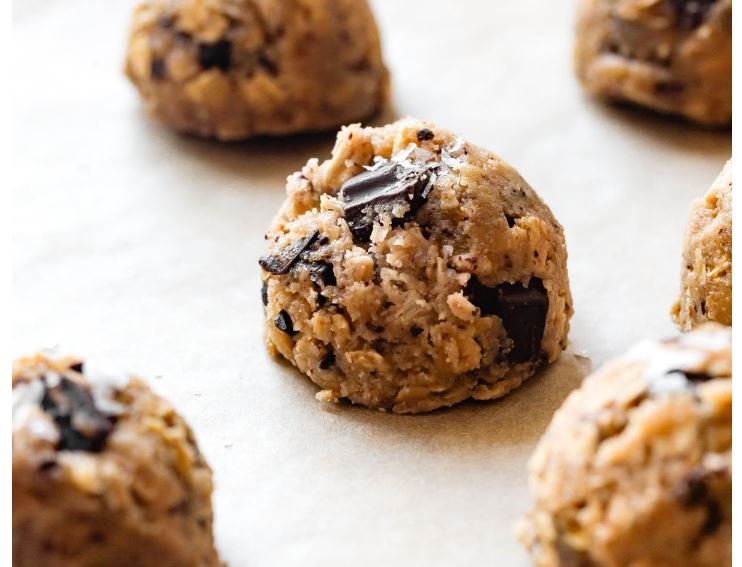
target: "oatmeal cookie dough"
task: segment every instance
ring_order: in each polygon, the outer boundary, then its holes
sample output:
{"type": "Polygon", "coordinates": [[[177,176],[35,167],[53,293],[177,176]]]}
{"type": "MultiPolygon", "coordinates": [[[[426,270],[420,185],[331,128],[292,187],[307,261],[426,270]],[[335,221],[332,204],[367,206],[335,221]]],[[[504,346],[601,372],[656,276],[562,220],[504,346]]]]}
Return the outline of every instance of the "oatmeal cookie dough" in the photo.
{"type": "Polygon", "coordinates": [[[331,158],[320,164],[316,158],[288,179],[287,199],[267,233],[268,255],[261,258],[267,339],[270,349],[287,359],[321,388],[318,398],[329,402],[344,398],[361,405],[403,413],[426,412],[471,398],[485,401],[506,395],[546,364],[555,361],[566,344],[572,308],[566,265],[567,255],[562,228],[529,184],[501,158],[427,122],[407,118],[382,128],[345,127],[340,132],[331,158]]]}
{"type": "Polygon", "coordinates": [[[328,129],[373,115],[387,98],[388,74],[383,63],[377,26],[366,0],[146,0],[134,10],[125,69],[153,116],[177,130],[205,137],[234,140],[260,135],[280,135],[328,129]]]}
{"type": "Polygon", "coordinates": [[[682,330],[686,331],[709,320],[728,325],[732,325],[732,164],[730,159],[703,199],[697,201],[694,205],[686,232],[681,273],[681,293],[672,310],[673,318],[682,330]]]}
{"type": "Polygon", "coordinates": [[[13,368],[13,567],[142,567],[154,565],[165,567],[209,567],[222,565],[213,546],[211,497],[212,481],[210,468],[201,456],[190,428],[168,402],[158,397],[139,379],[94,376],[78,358],[52,359],[39,355],[17,360],[13,368]]]}
{"type": "Polygon", "coordinates": [[[677,115],[704,125],[721,127],[730,125],[732,113],[732,0],[582,0],[579,6],[575,57],[577,74],[587,92],[600,97],[637,104],[662,113],[677,115]]]}
{"type": "Polygon", "coordinates": [[[590,376],[555,415],[530,462],[530,487],[534,503],[531,511],[520,527],[520,537],[533,555],[536,567],[731,567],[732,422],[731,329],[709,323],[693,332],[673,339],[643,343],[590,376]]]}

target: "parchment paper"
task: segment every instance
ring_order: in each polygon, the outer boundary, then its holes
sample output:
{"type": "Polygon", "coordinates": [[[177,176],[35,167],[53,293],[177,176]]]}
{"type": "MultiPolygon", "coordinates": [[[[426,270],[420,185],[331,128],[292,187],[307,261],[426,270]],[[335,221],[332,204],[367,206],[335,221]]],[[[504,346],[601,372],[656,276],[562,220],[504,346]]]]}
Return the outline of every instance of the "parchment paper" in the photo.
{"type": "Polygon", "coordinates": [[[334,135],[223,145],[179,137],[150,122],[121,72],[130,0],[21,0],[15,3],[15,137],[14,238],[15,352],[22,355],[43,346],[95,358],[149,378],[156,390],[170,398],[190,421],[215,472],[216,537],[223,557],[231,566],[526,566],[529,562],[513,536],[513,523],[528,507],[524,464],[555,409],[587,372],[641,337],[674,333],[667,312],[677,290],[682,232],[692,199],[701,196],[731,153],[730,133],[702,131],[635,111],[604,107],[585,98],[572,78],[570,52],[574,6],[570,0],[379,0],[374,2],[393,79],[394,114],[427,118],[503,155],[540,193],[565,227],[576,313],[571,331],[572,351],[590,356],[590,362],[570,354],[501,402],[463,406],[426,416],[397,417],[355,407],[322,405],[314,400],[315,387],[291,368],[271,359],[264,350],[257,259],[263,250],[263,232],[282,199],[285,177],[313,156],[327,157],[334,135]]]}

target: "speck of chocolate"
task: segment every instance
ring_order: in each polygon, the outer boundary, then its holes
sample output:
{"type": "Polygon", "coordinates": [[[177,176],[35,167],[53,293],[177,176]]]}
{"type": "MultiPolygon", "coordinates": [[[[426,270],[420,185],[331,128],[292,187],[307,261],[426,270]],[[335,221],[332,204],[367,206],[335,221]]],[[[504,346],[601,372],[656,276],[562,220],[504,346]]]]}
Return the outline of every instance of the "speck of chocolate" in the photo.
{"type": "Polygon", "coordinates": [[[336,360],[336,354],[330,349],[320,362],[319,367],[324,370],[328,369],[335,364],[336,360]]]}
{"type": "Polygon", "coordinates": [[[167,72],[167,68],[164,59],[156,58],[151,61],[150,68],[150,74],[152,78],[160,80],[166,78],[167,72]]]}
{"type": "Polygon", "coordinates": [[[77,362],[70,365],[69,368],[71,370],[78,373],[83,373],[84,367],[84,363],[82,362],[77,362]]]}
{"type": "Polygon", "coordinates": [[[337,281],[332,264],[322,261],[312,262],[306,264],[309,271],[310,279],[317,285],[321,287],[330,286],[336,286],[337,281]]]}
{"type": "Polygon", "coordinates": [[[221,40],[211,43],[199,43],[197,49],[197,55],[199,63],[203,69],[217,68],[223,71],[227,71],[231,68],[232,54],[232,45],[230,41],[226,40],[221,40]]]}
{"type": "Polygon", "coordinates": [[[275,326],[281,331],[290,336],[294,336],[298,333],[294,329],[292,320],[289,314],[286,310],[282,310],[276,317],[274,321],[275,326]]]}
{"type": "Polygon", "coordinates": [[[428,141],[433,139],[434,138],[434,134],[430,129],[424,128],[417,132],[417,140],[421,142],[424,141],[428,141]]]}
{"type": "Polygon", "coordinates": [[[268,305],[268,286],[267,282],[263,282],[261,289],[261,297],[263,305],[266,306],[268,305]]]}
{"type": "Polygon", "coordinates": [[[423,329],[417,326],[413,326],[410,330],[410,334],[414,337],[416,337],[423,333],[423,329]]]}
{"type": "Polygon", "coordinates": [[[517,217],[508,214],[504,214],[509,228],[513,228],[515,226],[517,217]]]}

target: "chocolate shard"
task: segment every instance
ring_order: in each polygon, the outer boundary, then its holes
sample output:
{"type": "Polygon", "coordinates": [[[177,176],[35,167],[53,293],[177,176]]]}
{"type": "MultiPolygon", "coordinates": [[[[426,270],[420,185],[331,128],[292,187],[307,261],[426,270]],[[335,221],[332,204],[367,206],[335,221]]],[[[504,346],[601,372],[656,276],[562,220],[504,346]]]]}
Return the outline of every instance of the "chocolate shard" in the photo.
{"type": "Polygon", "coordinates": [[[286,310],[282,310],[276,317],[274,321],[276,328],[290,336],[294,336],[298,333],[294,329],[292,320],[289,314],[286,310]]]}
{"type": "Polygon", "coordinates": [[[372,231],[374,222],[380,214],[386,213],[393,217],[393,223],[398,225],[412,218],[417,211],[425,202],[428,196],[427,189],[432,173],[431,168],[424,166],[407,166],[394,162],[388,162],[380,167],[362,173],[350,179],[341,187],[340,194],[345,204],[344,210],[345,220],[357,241],[368,242],[372,231]],[[399,209],[407,204],[407,211],[399,217],[399,209]]]}
{"type": "Polygon", "coordinates": [[[84,369],[84,362],[80,361],[74,363],[69,366],[69,369],[73,371],[78,373],[82,373],[84,369]]]}
{"type": "Polygon", "coordinates": [[[113,428],[113,418],[103,413],[96,407],[89,388],[63,376],[55,386],[50,387],[45,384],[45,389],[41,404],[42,409],[54,420],[60,431],[60,439],[57,448],[59,450],[98,452],[103,450],[105,443],[113,428]]]}
{"type": "Polygon", "coordinates": [[[267,282],[263,282],[261,289],[261,297],[263,305],[266,306],[268,305],[268,287],[267,282]]]}
{"type": "Polygon", "coordinates": [[[232,52],[232,45],[230,41],[226,40],[221,40],[211,43],[199,43],[197,47],[197,55],[199,63],[204,69],[217,68],[224,71],[229,70],[231,66],[232,52]]]}
{"type": "Polygon", "coordinates": [[[310,279],[317,285],[321,287],[329,286],[333,286],[337,284],[337,281],[332,264],[322,261],[317,261],[315,262],[310,262],[305,264],[309,271],[310,279]]]}
{"type": "Polygon", "coordinates": [[[259,259],[259,264],[263,270],[275,275],[282,275],[288,273],[292,266],[299,260],[302,253],[312,245],[319,235],[319,231],[314,231],[313,233],[299,240],[276,255],[264,256],[259,259]]]}
{"type": "Polygon", "coordinates": [[[670,4],[675,11],[677,27],[683,30],[691,31],[699,27],[705,20],[710,10],[719,0],[671,0],[670,4]]]}
{"type": "Polygon", "coordinates": [[[504,283],[491,287],[483,285],[476,277],[472,276],[465,292],[473,304],[479,308],[482,316],[496,316],[501,319],[507,333],[514,344],[508,355],[508,360],[513,363],[522,363],[538,360],[541,352],[541,341],[543,337],[549,304],[548,295],[542,281],[532,277],[527,288],[519,283],[504,283]]]}

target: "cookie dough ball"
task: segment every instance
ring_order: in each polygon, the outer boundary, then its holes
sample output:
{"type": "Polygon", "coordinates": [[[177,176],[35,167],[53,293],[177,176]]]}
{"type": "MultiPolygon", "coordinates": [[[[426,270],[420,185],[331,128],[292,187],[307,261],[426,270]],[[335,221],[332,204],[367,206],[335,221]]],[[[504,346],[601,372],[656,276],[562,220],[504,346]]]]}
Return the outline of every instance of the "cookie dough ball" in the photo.
{"type": "Polygon", "coordinates": [[[244,139],[255,135],[279,135],[327,129],[374,114],[385,100],[388,88],[388,75],[382,61],[378,30],[367,0],[147,0],[135,10],[126,63],[126,73],[138,89],[152,115],[179,131],[226,140],[244,139]]]}
{"type": "Polygon", "coordinates": [[[53,566],[58,567],[141,567],[154,565],[172,567],[208,567],[221,565],[213,545],[211,496],[212,490],[211,471],[198,450],[191,430],[169,403],[154,394],[138,379],[97,377],[89,382],[90,374],[80,360],[67,358],[54,360],[39,355],[15,361],[13,372],[13,567],[53,566]]]}
{"type": "Polygon", "coordinates": [[[643,343],[621,358],[610,362],[584,381],[582,388],[571,394],[550,425],[530,462],[530,488],[534,501],[532,510],[520,527],[520,537],[532,553],[537,567],[644,567],[731,567],[732,419],[731,330],[711,323],[692,333],[664,341],[643,343]]]}
{"type": "Polygon", "coordinates": [[[470,398],[485,400],[502,397],[547,363],[555,361],[565,346],[572,309],[566,266],[567,253],[562,228],[536,193],[516,171],[497,156],[426,122],[406,119],[381,128],[346,127],[341,130],[331,158],[321,164],[315,159],[289,178],[286,201],[266,236],[270,253],[261,259],[267,338],[270,348],[291,362],[322,389],[317,398],[332,401],[344,398],[361,405],[404,413],[426,412],[470,398]]]}
{"type": "Polygon", "coordinates": [[[575,56],[577,73],[587,91],[600,97],[637,104],[662,113],[677,115],[707,126],[727,126],[731,124],[732,108],[732,0],[582,0],[579,8],[575,56]]]}
{"type": "Polygon", "coordinates": [[[730,159],[704,198],[695,202],[686,233],[681,274],[681,293],[672,310],[673,317],[682,330],[686,331],[709,320],[728,325],[732,325],[732,167],[730,159]]]}

